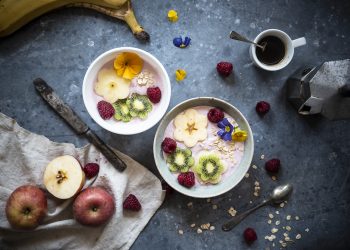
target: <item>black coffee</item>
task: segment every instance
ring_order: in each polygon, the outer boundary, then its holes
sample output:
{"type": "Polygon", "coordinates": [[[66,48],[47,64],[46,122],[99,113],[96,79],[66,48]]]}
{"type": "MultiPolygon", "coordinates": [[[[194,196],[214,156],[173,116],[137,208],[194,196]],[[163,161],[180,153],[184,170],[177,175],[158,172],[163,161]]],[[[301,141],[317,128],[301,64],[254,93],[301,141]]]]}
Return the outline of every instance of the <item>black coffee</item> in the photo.
{"type": "Polygon", "coordinates": [[[257,43],[260,45],[266,42],[266,46],[264,50],[258,47],[256,47],[256,55],[259,60],[260,61],[265,64],[269,65],[273,65],[278,63],[284,58],[285,54],[285,46],[282,40],[277,37],[273,36],[267,36],[263,38],[257,43]]]}

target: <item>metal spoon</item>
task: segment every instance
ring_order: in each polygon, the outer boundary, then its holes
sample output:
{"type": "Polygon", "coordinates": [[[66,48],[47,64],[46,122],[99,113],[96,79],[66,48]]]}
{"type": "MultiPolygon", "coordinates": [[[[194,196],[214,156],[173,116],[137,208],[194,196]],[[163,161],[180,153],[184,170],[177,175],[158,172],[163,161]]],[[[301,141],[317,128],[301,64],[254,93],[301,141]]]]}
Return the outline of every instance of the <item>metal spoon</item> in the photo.
{"type": "Polygon", "coordinates": [[[232,219],[226,223],[222,225],[222,230],[226,231],[230,231],[232,229],[237,225],[245,218],[254,211],[259,208],[270,203],[278,204],[284,201],[291,192],[292,192],[293,188],[291,184],[284,184],[286,185],[282,185],[275,187],[270,196],[270,198],[263,200],[262,203],[236,216],[232,219]]]}
{"type": "Polygon", "coordinates": [[[230,36],[231,39],[240,41],[249,43],[253,44],[258,47],[262,49],[264,51],[267,44],[266,42],[262,42],[261,45],[258,44],[250,40],[234,31],[231,31],[230,36]]]}

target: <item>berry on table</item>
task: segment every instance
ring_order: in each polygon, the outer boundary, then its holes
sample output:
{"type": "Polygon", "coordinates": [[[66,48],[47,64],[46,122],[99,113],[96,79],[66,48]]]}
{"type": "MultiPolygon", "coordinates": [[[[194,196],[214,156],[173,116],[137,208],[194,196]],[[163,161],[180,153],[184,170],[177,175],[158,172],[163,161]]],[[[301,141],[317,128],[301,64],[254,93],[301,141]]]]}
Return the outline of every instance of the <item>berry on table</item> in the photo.
{"type": "Polygon", "coordinates": [[[227,77],[232,73],[233,67],[232,63],[223,61],[221,62],[219,62],[216,67],[218,73],[224,77],[227,77]]]}

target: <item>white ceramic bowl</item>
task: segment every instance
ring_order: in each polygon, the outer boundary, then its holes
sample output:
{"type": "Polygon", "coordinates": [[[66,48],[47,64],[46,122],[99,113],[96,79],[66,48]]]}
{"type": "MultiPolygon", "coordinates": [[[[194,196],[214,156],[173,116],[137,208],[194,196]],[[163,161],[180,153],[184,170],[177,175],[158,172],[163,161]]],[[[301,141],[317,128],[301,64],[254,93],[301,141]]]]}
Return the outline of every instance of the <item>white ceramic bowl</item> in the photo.
{"type": "Polygon", "coordinates": [[[166,114],[159,126],[156,133],[153,146],[154,159],[159,172],[163,178],[172,188],[185,195],[197,198],[208,198],[220,195],[234,188],[244,177],[250,166],[253,157],[254,149],[254,145],[253,134],[248,122],[239,110],[229,103],[217,98],[209,97],[199,97],[197,98],[189,99],[179,104],[166,114]],[[230,116],[235,119],[241,129],[247,131],[248,137],[245,143],[243,156],[239,165],[234,168],[232,172],[219,183],[214,185],[196,185],[191,188],[187,188],[179,184],[177,180],[177,176],[171,173],[163,156],[163,153],[161,148],[161,144],[164,138],[165,131],[169,123],[180,113],[190,108],[196,107],[197,106],[207,106],[220,108],[230,116]]]}
{"type": "Polygon", "coordinates": [[[95,59],[89,67],[84,77],[82,91],[84,104],[88,112],[95,122],[108,131],[118,134],[128,135],[141,133],[153,127],[164,115],[169,105],[171,94],[171,86],[169,78],[164,66],[151,54],[141,49],[130,47],[122,47],[118,48],[112,49],[102,54],[95,59]],[[124,52],[132,52],[138,54],[145,62],[149,64],[158,76],[161,83],[160,87],[162,94],[161,102],[158,105],[156,112],[151,112],[146,120],[140,120],[136,123],[130,123],[118,122],[113,119],[107,120],[103,120],[98,113],[97,106],[98,101],[102,99],[95,94],[94,88],[99,70],[106,64],[114,60],[118,54],[124,52]]]}

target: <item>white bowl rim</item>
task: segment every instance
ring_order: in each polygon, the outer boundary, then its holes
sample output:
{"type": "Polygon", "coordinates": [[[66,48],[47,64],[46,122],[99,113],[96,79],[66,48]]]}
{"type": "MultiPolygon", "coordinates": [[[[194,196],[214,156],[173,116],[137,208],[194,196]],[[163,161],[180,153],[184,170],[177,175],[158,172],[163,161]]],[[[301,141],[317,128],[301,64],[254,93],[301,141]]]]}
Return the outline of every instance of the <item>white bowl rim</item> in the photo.
{"type": "Polygon", "coordinates": [[[153,148],[153,154],[156,166],[159,172],[162,177],[167,183],[169,185],[178,192],[191,197],[196,198],[210,198],[218,196],[224,194],[232,189],[240,183],[249,169],[253,158],[254,152],[254,140],[252,131],[250,126],[244,115],[234,106],[226,101],[218,98],[212,97],[196,97],[194,98],[188,99],[178,104],[169,111],[163,118],[157,129],[154,139],[153,148]],[[171,182],[167,181],[165,175],[164,177],[160,168],[159,164],[157,164],[156,154],[157,150],[156,139],[160,132],[160,128],[163,123],[171,113],[179,107],[189,102],[197,101],[195,100],[212,100],[220,102],[227,105],[240,115],[242,119],[247,126],[248,134],[251,141],[252,146],[250,151],[247,159],[249,163],[245,166],[244,173],[233,182],[226,188],[216,193],[211,195],[207,195],[203,192],[197,194],[186,188],[180,190],[178,187],[181,187],[178,185],[171,185],[171,182]]]}
{"type": "Polygon", "coordinates": [[[123,135],[132,135],[141,133],[151,128],[159,122],[167,111],[170,102],[171,96],[171,85],[169,77],[164,67],[160,61],[154,56],[148,52],[144,50],[138,48],[132,47],[117,47],[119,48],[114,48],[107,51],[101,54],[91,63],[86,72],[83,80],[82,91],[84,105],[90,116],[96,123],[105,129],[113,133],[123,135]],[[97,62],[103,58],[111,54],[123,52],[128,52],[126,51],[134,52],[138,54],[144,55],[150,58],[159,68],[161,72],[164,76],[165,80],[162,84],[164,84],[169,91],[162,93],[162,98],[165,98],[165,104],[161,106],[157,113],[153,117],[152,122],[147,125],[138,126],[134,126],[133,129],[124,132],[118,131],[118,126],[115,126],[116,129],[112,130],[108,127],[106,123],[102,122],[93,115],[92,111],[87,104],[88,100],[86,90],[87,92],[87,78],[97,62]]]}

